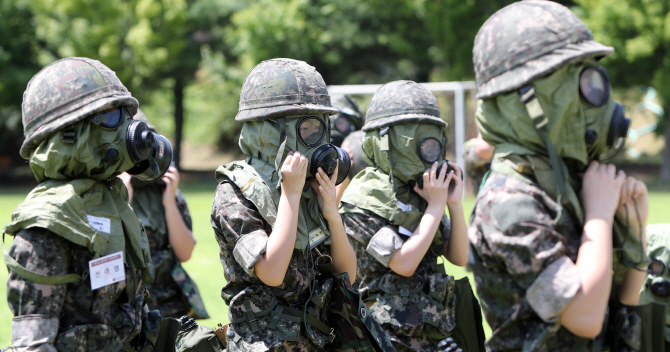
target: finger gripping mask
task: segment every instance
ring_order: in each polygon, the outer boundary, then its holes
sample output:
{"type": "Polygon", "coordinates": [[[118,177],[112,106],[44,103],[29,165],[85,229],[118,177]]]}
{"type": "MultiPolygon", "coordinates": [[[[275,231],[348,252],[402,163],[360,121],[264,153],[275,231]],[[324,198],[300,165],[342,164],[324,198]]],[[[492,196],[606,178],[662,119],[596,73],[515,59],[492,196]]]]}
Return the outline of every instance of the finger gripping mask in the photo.
{"type": "Polygon", "coordinates": [[[337,186],[344,181],[348,174],[351,166],[351,162],[349,154],[346,151],[331,144],[324,144],[316,149],[310,160],[310,173],[313,175],[317,175],[319,166],[328,176],[331,176],[335,170],[336,166],[338,169],[338,176],[336,182],[337,186]]]}
{"type": "Polygon", "coordinates": [[[151,132],[145,123],[136,120],[131,122],[127,130],[126,137],[126,144],[130,158],[136,165],[127,172],[144,181],[154,181],[160,179],[167,171],[171,163],[173,154],[170,142],[164,136],[151,132]]]}
{"type": "MultiPolygon", "coordinates": [[[[449,173],[455,169],[452,166],[448,164],[449,160],[445,160],[445,162],[439,165],[435,174],[439,177],[441,170],[444,165],[446,165],[447,169],[445,175],[445,176],[449,174],[449,173]]],[[[424,183],[423,179],[423,175],[421,175],[417,178],[416,183],[416,185],[421,189],[423,189],[424,183]]],[[[461,169],[461,179],[463,182],[464,178],[464,175],[461,169]]]]}

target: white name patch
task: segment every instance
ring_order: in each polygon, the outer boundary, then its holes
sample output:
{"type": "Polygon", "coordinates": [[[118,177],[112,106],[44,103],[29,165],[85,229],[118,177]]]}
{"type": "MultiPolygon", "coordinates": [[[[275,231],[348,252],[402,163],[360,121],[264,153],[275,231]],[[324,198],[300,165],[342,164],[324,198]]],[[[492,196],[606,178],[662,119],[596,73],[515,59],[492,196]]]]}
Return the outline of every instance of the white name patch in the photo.
{"type": "Polygon", "coordinates": [[[413,234],[413,232],[401,226],[399,226],[399,233],[406,236],[412,236],[413,234]]]}
{"type": "Polygon", "coordinates": [[[317,228],[308,233],[309,237],[310,249],[315,247],[321,243],[327,238],[327,234],[319,227],[317,227],[317,228]]]}
{"type": "Polygon", "coordinates": [[[95,230],[106,233],[111,233],[111,223],[110,219],[106,218],[93,216],[91,215],[87,215],[89,225],[95,229],[95,230]]]}
{"type": "Polygon", "coordinates": [[[402,211],[411,211],[412,209],[412,205],[410,204],[405,204],[399,201],[397,201],[398,206],[399,206],[402,211]]]}
{"type": "Polygon", "coordinates": [[[123,259],[123,252],[121,251],[89,261],[89,270],[91,281],[91,289],[93,290],[125,280],[125,273],[123,259]]]}

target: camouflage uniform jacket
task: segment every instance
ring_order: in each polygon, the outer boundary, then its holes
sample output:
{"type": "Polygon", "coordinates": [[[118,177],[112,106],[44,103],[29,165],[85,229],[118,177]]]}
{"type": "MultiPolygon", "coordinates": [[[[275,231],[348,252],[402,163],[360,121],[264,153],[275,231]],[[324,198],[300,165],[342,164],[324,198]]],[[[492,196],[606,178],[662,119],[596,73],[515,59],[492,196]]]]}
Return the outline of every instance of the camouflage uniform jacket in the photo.
{"type": "MultiPolygon", "coordinates": [[[[454,278],[445,274],[443,264],[437,264],[437,258],[441,256],[445,243],[439,245],[433,242],[417,268],[414,275],[410,277],[404,277],[393,272],[388,266],[392,254],[401,247],[408,237],[399,233],[399,227],[391,225],[389,221],[375,214],[360,209],[364,213],[342,213],[345,231],[357,256],[357,281],[359,290],[371,313],[389,336],[397,351],[437,351],[437,345],[455,326],[454,310],[450,308],[453,302],[454,278]]],[[[450,221],[443,230],[445,242],[450,237],[450,221]]],[[[342,207],[355,207],[344,202],[342,207]]]]}
{"type": "Polygon", "coordinates": [[[473,194],[474,192],[475,196],[478,192],[483,179],[486,173],[490,170],[491,160],[482,159],[476,152],[474,146],[478,138],[474,138],[467,141],[464,145],[464,158],[466,165],[466,172],[472,183],[473,194]]]}
{"type": "MultiPolygon", "coordinates": [[[[263,310],[265,303],[268,308],[277,305],[303,310],[307,304],[310,296],[310,286],[317,278],[318,270],[310,264],[316,251],[324,256],[330,254],[330,246],[324,243],[319,244],[316,249],[308,252],[294,249],[283,283],[275,288],[265,284],[254,274],[254,265],[265,252],[267,240],[272,231],[270,224],[262,217],[254,204],[243,196],[239,188],[226,177],[218,186],[214,198],[211,216],[211,221],[220,250],[220,259],[223,266],[226,283],[222,290],[222,297],[229,306],[229,316],[236,335],[232,338],[236,348],[231,350],[231,338],[229,337],[228,350],[263,351],[309,351],[324,350],[309,339],[305,327],[294,317],[272,324],[271,314],[265,314],[240,324],[233,323],[236,314],[245,314],[250,310],[263,310]]],[[[316,292],[321,287],[317,281],[316,292]]],[[[285,311],[284,315],[293,315],[285,311]]]]}
{"type": "MultiPolygon", "coordinates": [[[[487,351],[590,351],[596,340],[577,337],[559,324],[559,315],[570,302],[580,287],[580,279],[575,265],[583,231],[578,222],[566,211],[557,223],[553,223],[560,206],[545,192],[536,186],[503,174],[492,173],[479,193],[471,216],[468,234],[470,243],[469,267],[474,273],[478,295],[488,322],[493,332],[486,344],[487,351]]],[[[599,336],[597,345],[603,341],[599,336]]]]}
{"type": "Polygon", "coordinates": [[[83,281],[57,285],[36,284],[21,277],[10,270],[7,283],[7,301],[14,316],[13,321],[12,339],[15,351],[120,351],[125,343],[138,349],[141,337],[142,321],[146,314],[144,303],[144,292],[141,270],[125,265],[126,280],[93,290],[88,279],[89,261],[95,257],[87,248],[75,244],[42,228],[35,227],[18,231],[9,250],[9,255],[21,265],[31,271],[50,276],[54,275],[77,274],[82,276],[83,281]]]}
{"type": "MultiPolygon", "coordinates": [[[[152,226],[150,221],[145,221],[142,217],[146,214],[151,214],[150,210],[139,209],[143,206],[137,200],[142,193],[148,193],[147,198],[164,214],[165,210],[162,204],[162,195],[164,188],[154,183],[134,187],[134,197],[131,205],[142,221],[148,238],[151,253],[151,257],[155,272],[154,282],[146,285],[149,292],[147,303],[150,310],[159,310],[162,317],[173,317],[178,318],[185,315],[200,317],[200,313],[204,312],[204,319],[207,315],[198,290],[194,283],[181,267],[170,246],[167,226],[152,226]],[[196,307],[191,306],[189,299],[197,301],[196,307]],[[178,281],[175,277],[182,278],[178,281]]],[[[178,209],[187,228],[192,231],[192,222],[190,213],[188,209],[186,200],[179,189],[176,195],[176,202],[178,209]]],[[[161,221],[165,218],[160,216],[161,221]]]]}

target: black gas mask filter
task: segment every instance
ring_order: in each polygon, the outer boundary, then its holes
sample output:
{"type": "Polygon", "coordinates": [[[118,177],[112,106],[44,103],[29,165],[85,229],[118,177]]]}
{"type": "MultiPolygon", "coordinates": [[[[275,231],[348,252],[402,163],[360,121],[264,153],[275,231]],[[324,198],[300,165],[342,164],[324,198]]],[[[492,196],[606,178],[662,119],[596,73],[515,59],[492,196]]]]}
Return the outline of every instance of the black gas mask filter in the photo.
{"type": "Polygon", "coordinates": [[[168,139],[161,135],[150,131],[147,125],[144,122],[133,120],[129,126],[126,133],[126,146],[131,160],[135,163],[134,167],[126,172],[144,181],[154,181],[160,179],[167,171],[172,161],[173,152],[171,144],[168,139]]]}
{"type": "Polygon", "coordinates": [[[326,135],[327,130],[324,121],[320,118],[316,116],[308,116],[301,119],[297,126],[300,141],[308,147],[312,148],[318,146],[314,151],[309,159],[309,170],[308,181],[315,179],[319,166],[330,177],[337,166],[338,174],[336,184],[342,183],[348,175],[351,164],[350,156],[346,151],[330,143],[317,146],[322,142],[326,135]]]}

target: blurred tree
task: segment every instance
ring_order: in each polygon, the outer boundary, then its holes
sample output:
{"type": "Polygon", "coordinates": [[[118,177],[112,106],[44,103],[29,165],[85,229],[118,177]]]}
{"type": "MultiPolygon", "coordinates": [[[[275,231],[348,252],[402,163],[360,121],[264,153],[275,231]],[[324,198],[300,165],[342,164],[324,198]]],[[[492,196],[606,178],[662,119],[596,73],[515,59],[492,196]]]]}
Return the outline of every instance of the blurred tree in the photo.
{"type": "Polygon", "coordinates": [[[82,56],[98,59],[116,72],[119,77],[142,104],[149,100],[151,92],[157,89],[171,89],[175,130],[174,142],[175,162],[179,166],[184,114],[184,89],[193,76],[200,61],[200,41],[204,38],[196,35],[194,22],[189,16],[188,7],[194,0],[136,0],[114,1],[76,0],[33,0],[30,5],[36,17],[36,36],[38,44],[38,61],[42,66],[63,57],[82,56]]]}
{"type": "Polygon", "coordinates": [[[33,22],[33,17],[26,0],[0,0],[0,13],[3,17],[0,21],[0,147],[0,176],[6,176],[12,166],[16,165],[22,160],[19,154],[19,149],[23,139],[21,116],[21,109],[22,95],[29,80],[40,68],[35,59],[35,53],[32,46],[35,30],[33,22]]]}
{"type": "Polygon", "coordinates": [[[592,0],[574,0],[580,7],[574,9],[592,31],[596,40],[606,45],[614,46],[615,51],[605,59],[604,64],[608,71],[613,85],[626,88],[641,85],[655,87],[666,113],[657,130],[664,134],[665,146],[662,153],[663,159],[660,176],[663,181],[670,181],[670,125],[667,121],[670,110],[670,44],[670,0],[649,1],[635,0],[604,1],[592,0]]]}

